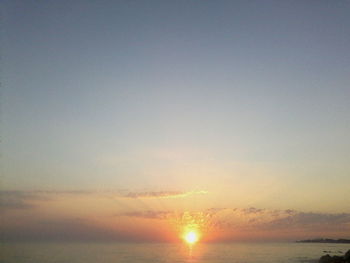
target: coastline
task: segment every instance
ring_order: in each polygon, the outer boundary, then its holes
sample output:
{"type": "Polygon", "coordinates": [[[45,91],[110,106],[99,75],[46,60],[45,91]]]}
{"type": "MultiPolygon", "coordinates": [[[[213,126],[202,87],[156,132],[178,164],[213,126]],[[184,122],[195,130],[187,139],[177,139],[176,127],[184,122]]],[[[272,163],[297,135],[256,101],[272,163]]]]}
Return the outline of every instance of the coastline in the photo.
{"type": "Polygon", "coordinates": [[[325,238],[319,238],[321,239],[316,239],[302,240],[294,241],[297,243],[327,243],[344,244],[350,244],[350,239],[327,239],[329,238],[323,239],[325,238]]]}

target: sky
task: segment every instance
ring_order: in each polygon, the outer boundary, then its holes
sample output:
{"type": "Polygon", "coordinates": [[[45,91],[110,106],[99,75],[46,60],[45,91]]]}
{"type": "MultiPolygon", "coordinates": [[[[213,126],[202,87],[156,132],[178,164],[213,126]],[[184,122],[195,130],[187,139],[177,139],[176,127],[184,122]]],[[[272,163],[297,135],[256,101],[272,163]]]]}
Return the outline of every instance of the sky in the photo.
{"type": "Polygon", "coordinates": [[[56,239],[142,241],[175,241],[186,226],[196,226],[206,241],[265,240],[288,240],[318,237],[350,237],[350,34],[350,1],[154,1],[13,1],[2,1],[1,51],[2,55],[1,128],[1,236],[7,240],[47,240],[56,239]]]}

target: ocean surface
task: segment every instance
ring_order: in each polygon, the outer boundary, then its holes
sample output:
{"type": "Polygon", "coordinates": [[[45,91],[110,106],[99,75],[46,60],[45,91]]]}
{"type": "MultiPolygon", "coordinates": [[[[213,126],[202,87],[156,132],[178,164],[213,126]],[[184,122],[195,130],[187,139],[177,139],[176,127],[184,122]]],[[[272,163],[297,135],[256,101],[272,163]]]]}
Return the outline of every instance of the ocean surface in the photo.
{"type": "Polygon", "coordinates": [[[327,252],[332,255],[342,255],[350,248],[350,244],[330,244],[308,243],[239,243],[217,244],[196,244],[191,248],[183,244],[137,244],[115,243],[64,243],[1,243],[0,248],[0,262],[3,263],[134,263],[138,262],[147,263],[178,263],[182,262],[193,263],[297,263],[305,263],[317,261],[318,258],[327,252]]]}

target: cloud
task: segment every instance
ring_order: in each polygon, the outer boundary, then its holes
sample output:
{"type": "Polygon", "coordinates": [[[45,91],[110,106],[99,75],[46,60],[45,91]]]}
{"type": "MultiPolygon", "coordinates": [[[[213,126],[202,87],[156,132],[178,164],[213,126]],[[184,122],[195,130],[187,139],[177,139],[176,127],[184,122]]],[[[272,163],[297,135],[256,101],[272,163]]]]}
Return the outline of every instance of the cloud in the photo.
{"type": "MultiPolygon", "coordinates": [[[[207,191],[166,191],[138,191],[116,190],[103,190],[101,191],[91,190],[23,190],[0,190],[0,211],[8,213],[14,210],[27,210],[37,208],[39,204],[38,202],[51,202],[57,200],[58,198],[65,197],[74,198],[74,196],[87,196],[110,199],[110,198],[117,199],[160,199],[183,198],[194,195],[202,195],[207,193],[207,191]]],[[[144,216],[153,217],[150,213],[144,216]]]]}
{"type": "Polygon", "coordinates": [[[190,191],[186,192],[180,191],[159,191],[139,192],[130,192],[122,196],[125,198],[133,198],[131,199],[138,198],[146,199],[151,198],[182,198],[187,197],[193,195],[202,194],[206,194],[209,192],[205,191],[201,190],[202,191],[190,191]]]}
{"type": "Polygon", "coordinates": [[[173,215],[173,212],[169,211],[156,211],[148,210],[146,211],[138,211],[128,212],[115,215],[118,216],[123,216],[139,218],[152,219],[159,219],[161,220],[166,219],[173,215]]]}
{"type": "MultiPolygon", "coordinates": [[[[206,191],[134,191],[121,190],[105,191],[83,190],[68,191],[64,190],[37,190],[35,191],[0,191],[0,208],[9,228],[2,231],[9,237],[11,231],[16,235],[20,236],[20,230],[31,236],[35,236],[35,230],[40,230],[48,238],[55,235],[45,228],[45,223],[41,226],[35,222],[39,219],[43,218],[42,207],[49,206],[61,197],[73,202],[75,197],[84,197],[77,199],[77,203],[86,197],[90,200],[96,199],[102,202],[101,198],[115,198],[120,200],[122,205],[124,199],[127,205],[123,206],[128,212],[118,212],[118,207],[111,205],[111,212],[108,216],[112,214],[120,218],[122,222],[127,221],[131,218],[161,220],[165,223],[177,225],[198,224],[202,227],[228,233],[232,232],[247,233],[264,232],[269,234],[282,232],[291,236],[295,233],[313,233],[318,236],[323,236],[323,233],[335,233],[339,236],[350,234],[350,213],[327,213],[307,212],[288,209],[271,209],[251,207],[236,208],[224,207],[213,207],[199,211],[174,211],[165,207],[163,211],[147,207],[145,211],[136,210],[131,212],[128,200],[175,198],[184,198],[189,196],[206,194],[206,191]],[[31,224],[26,224],[27,220],[32,220],[31,224]],[[35,210],[27,212],[30,208],[35,210]],[[16,228],[10,227],[16,224],[16,228]]],[[[80,238],[84,239],[93,238],[103,238],[105,232],[99,226],[92,223],[83,222],[81,227],[92,228],[95,234],[91,236],[84,234],[85,228],[78,233],[74,237],[67,233],[67,238],[80,238]]],[[[68,231],[78,225],[77,221],[52,221],[51,227],[68,231]]],[[[74,211],[70,211],[69,217],[75,217],[74,211]]],[[[57,209],[57,217],[61,216],[61,212],[57,209]]],[[[96,217],[102,216],[90,211],[96,217]]],[[[106,239],[112,238],[108,233],[106,239]]],[[[128,236],[124,233],[124,239],[128,236]]]]}
{"type": "Polygon", "coordinates": [[[262,224],[259,226],[265,229],[278,230],[287,228],[292,229],[298,228],[310,230],[337,230],[341,229],[346,230],[350,230],[350,213],[325,213],[303,212],[294,212],[293,214],[289,214],[286,216],[281,217],[262,224]]]}
{"type": "Polygon", "coordinates": [[[104,190],[100,191],[92,190],[30,190],[26,191],[10,190],[4,190],[0,191],[0,195],[1,201],[0,206],[6,208],[21,208],[30,207],[29,202],[37,200],[43,201],[47,201],[57,196],[70,195],[98,195],[102,196],[118,198],[135,199],[178,198],[184,198],[193,195],[207,194],[208,192],[203,190],[193,191],[151,191],[143,192],[137,191],[115,190],[104,190]]]}
{"type": "Polygon", "coordinates": [[[261,208],[248,207],[250,208],[236,208],[232,209],[226,208],[212,208],[205,211],[210,215],[210,217],[216,227],[223,228],[227,230],[234,229],[238,229],[241,231],[277,231],[291,232],[297,230],[308,232],[313,232],[332,231],[339,232],[341,231],[350,233],[350,213],[327,213],[303,212],[289,209],[279,210],[259,209],[261,208]]]}
{"type": "Polygon", "coordinates": [[[73,218],[71,219],[60,219],[31,222],[13,227],[6,227],[0,226],[0,240],[7,241],[141,241],[148,238],[145,236],[138,236],[132,233],[125,231],[107,228],[100,225],[94,222],[92,222],[79,218],[73,218]]]}
{"type": "Polygon", "coordinates": [[[260,214],[264,212],[266,210],[264,209],[259,209],[252,207],[244,209],[241,211],[246,214],[260,214]]]}
{"type": "Polygon", "coordinates": [[[97,192],[93,191],[81,190],[33,190],[0,190],[0,207],[3,211],[5,210],[22,209],[28,209],[35,208],[36,206],[35,202],[40,201],[50,201],[55,199],[56,197],[66,195],[89,195],[97,192]]]}
{"type": "Polygon", "coordinates": [[[26,191],[0,191],[0,207],[2,211],[6,210],[19,209],[27,209],[35,207],[31,202],[37,200],[43,200],[43,198],[34,193],[26,191]]]}
{"type": "Polygon", "coordinates": [[[0,208],[3,212],[5,210],[18,209],[27,209],[34,208],[35,206],[31,204],[25,202],[22,200],[8,199],[6,200],[1,200],[0,204],[0,208]]]}

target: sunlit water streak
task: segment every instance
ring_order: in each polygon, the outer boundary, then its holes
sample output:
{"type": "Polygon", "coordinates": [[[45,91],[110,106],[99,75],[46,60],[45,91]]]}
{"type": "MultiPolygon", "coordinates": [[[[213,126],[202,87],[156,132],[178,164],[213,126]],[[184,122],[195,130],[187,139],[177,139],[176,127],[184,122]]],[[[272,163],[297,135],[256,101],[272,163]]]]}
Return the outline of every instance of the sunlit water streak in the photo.
{"type": "Polygon", "coordinates": [[[219,244],[197,244],[191,247],[184,244],[137,244],[115,243],[1,243],[1,251],[0,262],[17,263],[119,263],[134,263],[138,262],[149,263],[224,263],[228,262],[233,263],[305,263],[317,260],[321,255],[326,254],[322,251],[332,251],[332,254],[340,255],[350,249],[350,244],[332,244],[272,243],[241,243],[219,244]]]}

